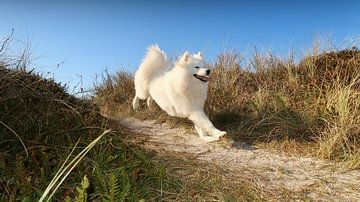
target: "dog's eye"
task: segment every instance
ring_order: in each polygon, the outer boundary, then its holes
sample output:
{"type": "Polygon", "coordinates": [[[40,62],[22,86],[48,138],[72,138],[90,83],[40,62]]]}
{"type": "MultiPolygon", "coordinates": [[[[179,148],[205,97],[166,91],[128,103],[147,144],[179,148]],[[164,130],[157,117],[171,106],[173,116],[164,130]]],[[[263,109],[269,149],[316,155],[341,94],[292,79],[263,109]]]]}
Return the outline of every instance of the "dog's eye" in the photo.
{"type": "Polygon", "coordinates": [[[201,67],[197,66],[193,67],[196,68],[197,68],[197,69],[201,67]]]}

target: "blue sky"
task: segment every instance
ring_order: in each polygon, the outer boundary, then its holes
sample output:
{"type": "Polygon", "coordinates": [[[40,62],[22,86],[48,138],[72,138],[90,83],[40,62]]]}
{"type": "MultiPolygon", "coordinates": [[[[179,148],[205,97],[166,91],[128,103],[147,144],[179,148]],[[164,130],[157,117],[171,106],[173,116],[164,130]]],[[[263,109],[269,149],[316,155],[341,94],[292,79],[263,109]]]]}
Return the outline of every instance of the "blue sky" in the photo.
{"type": "Polygon", "coordinates": [[[40,72],[51,71],[57,81],[75,86],[82,76],[83,87],[91,87],[96,74],[101,74],[106,68],[111,72],[122,69],[132,72],[140,62],[148,45],[156,43],[173,57],[188,49],[193,52],[201,50],[205,52],[205,57],[212,62],[223,50],[237,49],[242,52],[250,52],[254,47],[266,49],[270,48],[277,54],[286,55],[290,47],[296,51],[303,51],[310,46],[315,35],[331,35],[336,44],[350,37],[354,38],[360,36],[360,1],[312,1],[308,0],[276,1],[261,1],[257,0],[247,1],[190,1],[186,0],[178,1],[148,1],[142,0],[120,1],[109,1],[105,0],[83,1],[0,0],[1,15],[0,24],[0,40],[9,35],[14,27],[13,43],[20,43],[30,41],[33,60],[30,66],[40,72]],[[63,62],[60,67],[53,69],[56,65],[63,62]]]}

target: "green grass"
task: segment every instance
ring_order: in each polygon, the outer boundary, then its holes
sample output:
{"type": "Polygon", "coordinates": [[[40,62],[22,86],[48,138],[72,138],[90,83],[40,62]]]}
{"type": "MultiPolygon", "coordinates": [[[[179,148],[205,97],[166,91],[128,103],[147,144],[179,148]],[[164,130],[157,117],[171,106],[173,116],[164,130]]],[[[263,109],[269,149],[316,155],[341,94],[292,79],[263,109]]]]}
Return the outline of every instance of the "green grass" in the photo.
{"type": "Polygon", "coordinates": [[[52,81],[24,70],[8,69],[0,66],[0,118],[1,122],[0,131],[0,201],[31,201],[38,200],[67,157],[73,158],[92,141],[107,129],[112,128],[111,132],[102,137],[72,171],[55,193],[54,198],[63,201],[66,197],[74,199],[79,194],[76,188],[86,174],[89,182],[89,186],[86,191],[88,200],[101,200],[120,199],[132,201],[137,201],[141,199],[154,200],[159,200],[167,194],[159,195],[160,190],[167,193],[178,188],[178,182],[163,172],[163,167],[152,162],[152,155],[135,146],[122,141],[126,137],[116,125],[109,125],[108,121],[99,115],[99,109],[88,100],[79,99],[67,94],[64,88],[52,81]],[[77,143],[77,147],[71,152],[77,143]]]}
{"type": "MultiPolygon", "coordinates": [[[[226,52],[220,55],[214,64],[208,64],[214,69],[209,86],[208,98],[205,108],[210,117],[218,128],[228,131],[232,138],[272,149],[275,148],[293,154],[295,149],[299,155],[310,155],[345,163],[349,168],[360,168],[360,132],[359,128],[360,114],[359,92],[360,84],[360,52],[356,47],[348,49],[325,51],[321,52],[315,51],[296,62],[293,54],[286,58],[275,57],[272,53],[259,53],[256,49],[248,62],[244,62],[240,54],[234,51],[226,52]]],[[[189,122],[183,119],[169,118],[158,106],[135,113],[131,109],[131,101],[134,94],[133,75],[123,72],[119,72],[113,75],[105,75],[104,82],[96,87],[96,101],[104,112],[116,116],[133,116],[143,119],[155,119],[162,122],[181,123],[186,127],[190,126],[189,122]]]]}

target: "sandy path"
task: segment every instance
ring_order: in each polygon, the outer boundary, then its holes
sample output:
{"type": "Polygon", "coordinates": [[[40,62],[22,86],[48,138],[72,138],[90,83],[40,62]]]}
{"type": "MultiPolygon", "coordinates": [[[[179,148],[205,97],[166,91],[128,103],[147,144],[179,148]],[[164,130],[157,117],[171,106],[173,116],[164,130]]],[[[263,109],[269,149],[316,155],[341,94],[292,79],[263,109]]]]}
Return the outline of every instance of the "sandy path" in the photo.
{"type": "Polygon", "coordinates": [[[171,152],[178,152],[190,154],[197,158],[200,161],[216,164],[224,166],[234,173],[239,172],[243,175],[250,171],[252,176],[256,173],[255,181],[261,186],[274,190],[282,188],[302,192],[308,197],[316,201],[360,201],[360,171],[356,170],[342,171],[333,164],[312,158],[298,157],[290,157],[273,153],[265,150],[259,149],[237,142],[231,142],[223,141],[211,143],[206,143],[200,140],[195,133],[190,133],[186,130],[182,128],[172,128],[166,124],[159,124],[152,121],[143,121],[133,118],[119,119],[121,125],[131,130],[135,133],[147,136],[147,138],[145,146],[156,150],[163,150],[171,152]]]}

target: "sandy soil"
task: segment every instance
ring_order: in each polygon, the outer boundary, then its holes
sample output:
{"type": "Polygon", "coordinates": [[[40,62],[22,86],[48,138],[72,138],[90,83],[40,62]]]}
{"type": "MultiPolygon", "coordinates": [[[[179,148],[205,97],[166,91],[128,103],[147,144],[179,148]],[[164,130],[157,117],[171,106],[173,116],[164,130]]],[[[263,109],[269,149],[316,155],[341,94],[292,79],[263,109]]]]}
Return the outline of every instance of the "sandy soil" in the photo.
{"type": "Polygon", "coordinates": [[[243,143],[224,140],[212,143],[206,143],[200,140],[195,133],[183,128],[173,128],[166,124],[159,124],[154,121],[143,121],[133,118],[124,118],[118,120],[121,125],[142,136],[147,136],[145,146],[151,149],[172,152],[178,152],[192,155],[200,161],[223,166],[235,174],[240,172],[243,177],[249,171],[252,175],[259,176],[254,179],[258,185],[271,189],[285,189],[302,192],[307,197],[316,201],[360,201],[360,170],[345,170],[341,169],[335,164],[317,159],[304,157],[291,157],[274,153],[266,150],[256,148],[243,143]]]}

